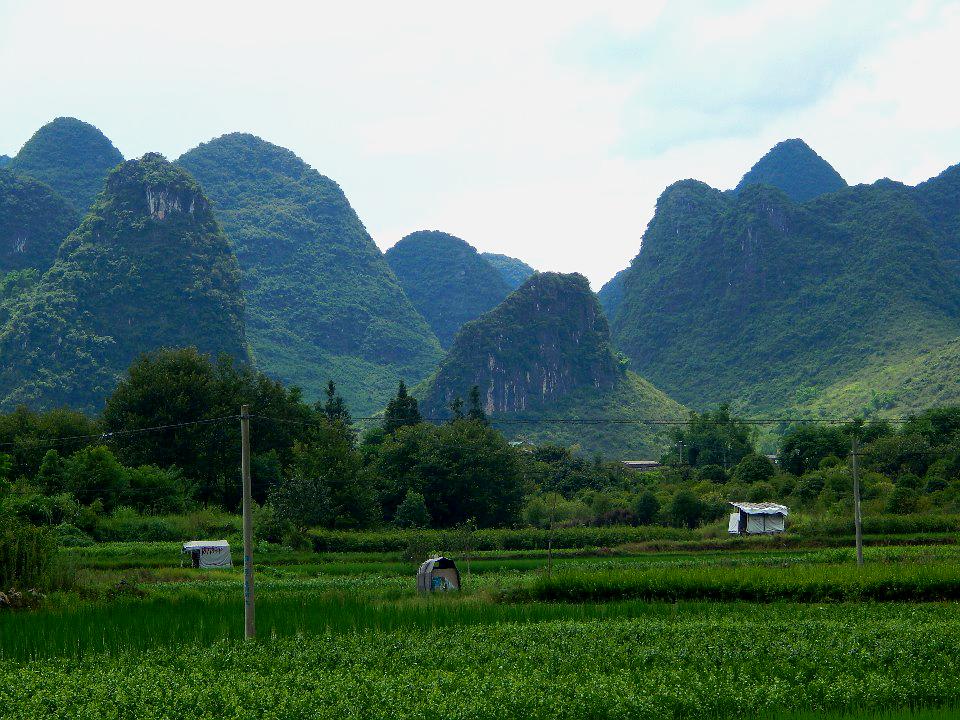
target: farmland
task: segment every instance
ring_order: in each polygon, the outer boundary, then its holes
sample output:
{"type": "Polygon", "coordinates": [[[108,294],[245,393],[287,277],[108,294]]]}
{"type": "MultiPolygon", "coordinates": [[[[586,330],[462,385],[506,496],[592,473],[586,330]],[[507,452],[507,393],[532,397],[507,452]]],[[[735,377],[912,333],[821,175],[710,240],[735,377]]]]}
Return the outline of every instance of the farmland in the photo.
{"type": "Polygon", "coordinates": [[[866,567],[858,572],[850,548],[778,548],[752,542],[720,550],[639,551],[633,546],[556,551],[548,578],[545,553],[538,550],[473,551],[462,594],[418,598],[413,583],[414,565],[399,552],[312,552],[262,544],[257,551],[257,641],[243,642],[240,568],[203,571],[180,567],[178,543],[110,543],[62,550],[59,562],[76,576],[73,587],[49,593],[41,609],[0,615],[0,718],[186,717],[269,718],[388,718],[437,713],[462,718],[689,717],[743,718],[782,717],[784,712],[830,711],[860,718],[947,718],[960,699],[960,548],[952,544],[867,547],[866,567]],[[874,602],[864,588],[896,589],[908,601],[874,602]]]}

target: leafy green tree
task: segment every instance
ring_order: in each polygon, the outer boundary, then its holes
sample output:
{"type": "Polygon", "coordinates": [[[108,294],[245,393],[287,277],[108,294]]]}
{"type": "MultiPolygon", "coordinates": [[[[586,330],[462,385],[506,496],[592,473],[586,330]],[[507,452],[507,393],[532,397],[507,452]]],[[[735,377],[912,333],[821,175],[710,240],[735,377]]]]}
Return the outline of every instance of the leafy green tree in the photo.
{"type": "Polygon", "coordinates": [[[772,484],[764,481],[758,481],[753,483],[749,489],[747,496],[747,500],[751,502],[763,502],[773,500],[776,492],[772,484]]]}
{"type": "Polygon", "coordinates": [[[822,460],[830,456],[845,457],[849,452],[851,444],[841,428],[834,426],[820,426],[812,424],[804,424],[790,431],[784,436],[778,455],[779,466],[785,471],[800,476],[809,471],[818,469],[822,460]]]}
{"type": "Polygon", "coordinates": [[[518,451],[511,447],[498,431],[475,421],[462,420],[456,422],[435,426],[424,423],[400,428],[382,444],[377,462],[379,472],[385,483],[385,500],[388,513],[400,503],[409,489],[423,494],[435,526],[449,527],[473,518],[481,528],[512,523],[516,519],[523,496],[523,482],[518,451]]]}
{"type": "Polygon", "coordinates": [[[769,481],[775,474],[775,469],[773,465],[767,457],[763,455],[755,453],[751,453],[742,458],[733,471],[732,478],[735,482],[748,485],[765,482],[769,481]]]}
{"type": "MultiPolygon", "coordinates": [[[[238,365],[225,355],[214,362],[193,348],[160,350],[139,356],[105,404],[103,420],[119,458],[128,466],[152,465],[181,468],[185,477],[197,482],[197,500],[221,504],[232,511],[240,506],[241,488],[237,470],[240,433],[238,415],[241,404],[248,404],[254,417],[251,421],[251,451],[254,458],[274,451],[281,466],[292,462],[294,443],[310,441],[314,423],[322,417],[302,400],[298,388],[290,389],[245,365],[238,365]],[[202,422],[159,432],[125,434],[131,430],[159,426],[172,426],[191,421],[202,422]]],[[[266,499],[267,485],[255,480],[254,499],[260,504],[266,499]]]]}
{"type": "Polygon", "coordinates": [[[668,459],[696,467],[706,465],[720,465],[724,467],[738,463],[742,457],[754,451],[750,427],[732,416],[729,406],[724,404],[716,410],[702,413],[690,412],[688,427],[675,429],[673,439],[676,446],[668,459]]]}
{"type": "Polygon", "coordinates": [[[727,482],[728,478],[727,474],[723,467],[719,465],[705,465],[697,468],[697,476],[702,480],[708,481],[717,484],[722,484],[727,482]]]}
{"type": "Polygon", "coordinates": [[[485,425],[490,423],[482,404],[479,387],[478,385],[473,385],[470,390],[469,399],[470,407],[467,413],[467,419],[475,421],[485,425]]]}
{"type": "Polygon", "coordinates": [[[653,523],[660,510],[660,502],[651,490],[646,490],[639,495],[633,507],[633,511],[636,518],[637,523],[641,525],[648,525],[653,523]]]}
{"type": "Polygon", "coordinates": [[[269,501],[281,532],[284,524],[291,525],[301,531],[317,526],[331,526],[335,518],[331,502],[330,491],[323,477],[296,471],[271,490],[269,501]]]}
{"type": "Polygon", "coordinates": [[[389,434],[394,432],[401,427],[416,425],[423,421],[418,408],[417,400],[408,394],[406,384],[401,380],[398,387],[397,395],[389,401],[385,411],[383,426],[384,431],[389,434]]]}
{"type": "Polygon", "coordinates": [[[918,503],[918,492],[913,488],[901,485],[897,485],[888,498],[886,505],[886,511],[890,513],[901,514],[908,514],[916,512],[918,503]]]}
{"type": "Polygon", "coordinates": [[[674,496],[667,511],[673,526],[678,527],[695,528],[700,524],[704,511],[703,502],[689,489],[681,489],[674,496]]]}
{"type": "Polygon", "coordinates": [[[11,478],[27,477],[32,479],[37,473],[44,457],[50,448],[48,442],[49,438],[78,438],[59,443],[61,453],[67,455],[87,445],[103,443],[100,437],[103,431],[100,422],[76,410],[58,409],[42,412],[31,410],[24,406],[19,406],[11,412],[0,414],[0,442],[12,445],[9,453],[12,459],[11,478]]]}
{"type": "Polygon", "coordinates": [[[67,480],[67,489],[82,503],[87,505],[98,499],[102,501],[105,509],[109,511],[116,507],[127,492],[129,485],[129,477],[127,471],[106,446],[94,446],[78,450],[64,462],[64,475],[67,480]]]}
{"type": "Polygon", "coordinates": [[[463,410],[464,406],[464,402],[458,394],[450,403],[451,419],[453,421],[463,420],[465,416],[463,410]]]}
{"type": "Polygon", "coordinates": [[[333,380],[329,380],[325,392],[326,396],[326,400],[322,407],[324,416],[331,422],[339,422],[346,426],[350,425],[352,421],[350,414],[342,397],[337,393],[335,384],[333,380]]]}
{"type": "Polygon", "coordinates": [[[425,528],[431,525],[431,517],[424,498],[423,494],[408,489],[406,495],[394,514],[393,523],[399,527],[412,528],[425,528]]]}
{"type": "Polygon", "coordinates": [[[918,434],[899,433],[894,435],[883,437],[862,448],[864,466],[891,477],[896,477],[906,473],[923,476],[934,457],[933,449],[925,436],[918,434]]]}
{"type": "Polygon", "coordinates": [[[185,511],[191,497],[192,489],[180,470],[176,468],[163,469],[152,465],[144,465],[137,468],[126,469],[127,483],[120,501],[122,505],[132,507],[141,513],[176,513],[185,511]]]}
{"type": "Polygon", "coordinates": [[[34,481],[46,495],[54,495],[64,491],[67,487],[67,480],[64,460],[56,449],[50,449],[45,454],[34,481]]]}
{"type": "Polygon", "coordinates": [[[317,521],[332,528],[370,527],[380,519],[380,507],[375,478],[353,445],[352,436],[339,424],[324,423],[317,428],[309,444],[299,442],[294,449],[294,455],[288,478],[282,481],[270,501],[279,515],[300,527],[307,527],[306,520],[317,521]],[[296,493],[291,491],[291,487],[301,489],[308,486],[311,506],[306,516],[300,517],[292,506],[296,503],[296,493]],[[325,512],[320,513],[317,506],[325,499],[327,506],[325,512]]]}

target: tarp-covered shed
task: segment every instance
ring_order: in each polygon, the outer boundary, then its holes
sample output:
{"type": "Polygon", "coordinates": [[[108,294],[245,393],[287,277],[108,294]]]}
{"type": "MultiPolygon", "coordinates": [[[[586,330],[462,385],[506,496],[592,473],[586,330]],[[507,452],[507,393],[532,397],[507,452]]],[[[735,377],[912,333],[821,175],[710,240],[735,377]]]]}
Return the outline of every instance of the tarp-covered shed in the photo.
{"type": "Polygon", "coordinates": [[[191,541],[183,543],[182,554],[190,554],[192,566],[198,568],[232,567],[232,559],[229,544],[226,540],[208,540],[206,541],[191,541]]]}
{"type": "Polygon", "coordinates": [[[460,590],[460,574],[454,561],[448,558],[440,556],[426,560],[419,568],[417,576],[417,587],[419,592],[430,592],[454,590],[460,590]]]}
{"type": "Polygon", "coordinates": [[[736,510],[730,515],[728,528],[729,534],[767,534],[785,532],[785,518],[789,513],[789,507],[769,502],[750,503],[746,502],[729,502],[736,510]]]}

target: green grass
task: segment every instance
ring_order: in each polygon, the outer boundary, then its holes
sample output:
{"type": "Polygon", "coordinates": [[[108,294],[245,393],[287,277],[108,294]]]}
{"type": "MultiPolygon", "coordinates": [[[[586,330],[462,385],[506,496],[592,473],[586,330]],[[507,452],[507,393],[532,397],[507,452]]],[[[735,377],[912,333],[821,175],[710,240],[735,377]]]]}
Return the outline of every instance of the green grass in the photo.
{"type": "Polygon", "coordinates": [[[850,548],[787,549],[751,544],[741,550],[633,553],[629,548],[558,551],[549,579],[542,550],[476,550],[463,593],[422,597],[415,592],[414,565],[397,552],[309,553],[263,544],[256,553],[257,642],[244,643],[241,568],[207,571],[179,567],[179,543],[112,543],[64,551],[62,561],[78,572],[75,590],[50,594],[42,610],[0,614],[0,718],[388,718],[438,715],[457,718],[585,718],[772,718],[802,707],[832,720],[944,720],[951,712],[907,709],[960,706],[960,604],[934,600],[936,582],[957,583],[960,546],[867,547],[865,568],[858,571],[850,548]],[[925,602],[863,602],[865,588],[923,587],[925,602]],[[797,587],[842,602],[792,602],[797,587]],[[562,588],[566,595],[553,599],[534,596],[542,588],[562,588]],[[718,599],[745,596],[744,587],[770,603],[718,599]],[[697,600],[678,599],[677,587],[697,600]]]}
{"type": "Polygon", "coordinates": [[[678,607],[659,605],[640,617],[483,623],[427,627],[378,628],[271,637],[252,643],[225,641],[104,654],[79,662],[66,658],[0,665],[0,708],[17,708],[14,717],[99,718],[109,714],[147,719],[164,717],[275,718],[394,718],[441,714],[457,718],[756,718],[795,708],[863,711],[943,705],[960,700],[960,623],[953,605],[808,608],[788,605],[710,604],[678,607]],[[924,632],[934,624],[940,632],[924,632]]]}

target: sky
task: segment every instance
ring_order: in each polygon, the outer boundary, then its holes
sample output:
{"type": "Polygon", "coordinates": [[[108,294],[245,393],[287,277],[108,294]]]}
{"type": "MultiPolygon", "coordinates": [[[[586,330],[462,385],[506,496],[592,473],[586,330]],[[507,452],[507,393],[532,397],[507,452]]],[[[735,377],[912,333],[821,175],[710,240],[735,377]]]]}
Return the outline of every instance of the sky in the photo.
{"type": "Polygon", "coordinates": [[[39,126],[58,116],[74,116],[98,126],[129,159],[156,150],[173,159],[197,144],[230,131],[248,131],[289,149],[340,184],[377,244],[385,249],[417,229],[439,229],[459,236],[479,249],[519,257],[538,269],[584,273],[597,289],[636,255],[659,194],[673,181],[691,177],[728,189],[778,140],[801,136],[852,184],[890,177],[913,185],[960,161],[960,99],[955,78],[960,59],[960,2],[909,1],[699,2],[563,2],[407,3],[169,0],[159,3],[118,1],[0,0],[0,153],[14,154],[39,126]]]}

